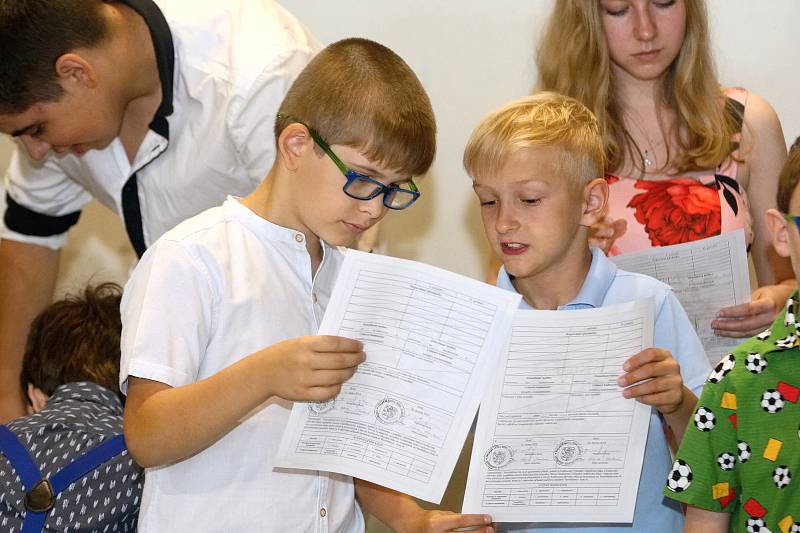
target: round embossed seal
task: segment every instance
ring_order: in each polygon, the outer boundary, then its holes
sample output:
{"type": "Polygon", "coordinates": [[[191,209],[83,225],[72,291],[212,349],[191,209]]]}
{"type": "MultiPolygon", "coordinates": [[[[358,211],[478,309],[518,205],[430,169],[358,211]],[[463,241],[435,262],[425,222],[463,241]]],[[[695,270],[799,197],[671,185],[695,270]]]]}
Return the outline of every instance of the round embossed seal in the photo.
{"type": "Polygon", "coordinates": [[[400,401],[390,398],[385,398],[377,403],[375,409],[375,415],[377,420],[385,424],[393,424],[400,421],[405,414],[404,407],[400,401]]]}
{"type": "Polygon", "coordinates": [[[330,411],[334,408],[335,404],[335,399],[330,399],[332,400],[317,402],[309,402],[308,405],[309,412],[313,415],[319,415],[324,414],[330,411]]]}
{"type": "Polygon", "coordinates": [[[485,452],[484,457],[485,464],[492,469],[499,469],[504,467],[512,462],[514,452],[513,448],[505,444],[494,444],[485,452]]]}
{"type": "Polygon", "coordinates": [[[582,449],[579,443],[573,440],[564,440],[554,449],[554,458],[557,463],[561,465],[570,465],[582,457],[582,449]]]}

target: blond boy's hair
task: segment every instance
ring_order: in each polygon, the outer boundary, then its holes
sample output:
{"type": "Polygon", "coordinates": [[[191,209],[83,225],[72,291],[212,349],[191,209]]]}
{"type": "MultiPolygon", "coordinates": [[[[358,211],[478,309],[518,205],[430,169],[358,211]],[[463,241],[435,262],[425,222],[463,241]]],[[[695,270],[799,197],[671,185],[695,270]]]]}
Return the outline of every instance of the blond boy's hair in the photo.
{"type": "Polygon", "coordinates": [[[574,180],[575,185],[582,185],[591,180],[603,176],[604,162],[603,142],[597,120],[590,110],[576,99],[550,92],[541,92],[509,103],[491,113],[477,125],[468,142],[463,159],[465,169],[472,178],[496,174],[507,162],[512,155],[522,150],[537,148],[556,149],[557,158],[557,172],[574,180]]]}
{"type": "Polygon", "coordinates": [[[419,80],[409,66],[395,53],[381,44],[363,38],[350,38],[333,43],[320,52],[304,69],[292,85],[282,103],[275,124],[275,139],[291,123],[300,121],[312,128],[330,145],[344,145],[361,150],[368,159],[402,175],[417,176],[426,172],[432,164],[436,146],[436,126],[431,103],[419,80]]]}
{"type": "Polygon", "coordinates": [[[794,142],[791,148],[787,159],[783,167],[779,177],[779,184],[777,198],[777,206],[780,211],[787,214],[799,214],[797,213],[789,213],[790,201],[795,189],[800,181],[800,136],[794,142]]]}

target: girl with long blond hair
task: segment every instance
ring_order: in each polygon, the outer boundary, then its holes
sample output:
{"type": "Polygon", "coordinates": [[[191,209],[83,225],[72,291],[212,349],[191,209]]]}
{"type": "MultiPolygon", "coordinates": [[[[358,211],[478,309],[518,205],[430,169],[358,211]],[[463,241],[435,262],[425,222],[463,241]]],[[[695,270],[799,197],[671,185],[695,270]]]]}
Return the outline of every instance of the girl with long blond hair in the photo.
{"type": "Polygon", "coordinates": [[[710,50],[706,9],[703,0],[557,0],[538,51],[539,89],[561,92],[581,100],[597,115],[603,131],[610,188],[610,205],[606,223],[593,228],[593,242],[611,255],[637,251],[647,247],[683,243],[743,228],[751,253],[760,288],[753,292],[750,303],[722,309],[711,325],[718,334],[733,337],[750,337],[766,328],[796,286],[789,263],[772,252],[764,213],[775,206],[778,176],[787,154],[779,120],[770,105],[758,96],[740,88],[722,89],[717,81],[710,50]]]}

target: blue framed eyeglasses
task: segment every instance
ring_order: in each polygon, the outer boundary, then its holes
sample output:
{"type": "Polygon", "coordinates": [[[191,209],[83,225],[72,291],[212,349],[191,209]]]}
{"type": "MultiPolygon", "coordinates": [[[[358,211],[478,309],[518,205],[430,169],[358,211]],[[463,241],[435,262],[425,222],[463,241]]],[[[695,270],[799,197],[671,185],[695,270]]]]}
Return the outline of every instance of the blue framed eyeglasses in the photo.
{"type": "Polygon", "coordinates": [[[346,178],[346,182],[343,187],[343,192],[352,198],[359,200],[370,200],[383,194],[383,205],[390,209],[399,210],[408,208],[419,198],[421,194],[411,178],[400,184],[386,185],[366,175],[360,173],[350,168],[334,153],[330,147],[314,129],[307,124],[293,117],[278,113],[278,118],[292,120],[306,127],[315,143],[319,146],[336,165],[346,178]]]}
{"type": "Polygon", "coordinates": [[[783,214],[784,218],[788,221],[791,221],[795,223],[795,224],[798,228],[800,231],[800,215],[793,215],[783,214]]]}

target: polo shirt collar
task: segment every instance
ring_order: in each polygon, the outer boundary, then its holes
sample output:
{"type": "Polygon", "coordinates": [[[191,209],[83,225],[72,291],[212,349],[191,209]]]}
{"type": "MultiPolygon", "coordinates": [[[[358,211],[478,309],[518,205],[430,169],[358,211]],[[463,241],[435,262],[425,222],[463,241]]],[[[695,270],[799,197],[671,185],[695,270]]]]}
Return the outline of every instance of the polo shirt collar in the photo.
{"type": "MultiPolygon", "coordinates": [[[[605,256],[599,248],[591,247],[592,259],[590,268],[578,294],[569,303],[558,308],[560,310],[570,310],[601,307],[608,291],[616,276],[617,268],[615,264],[605,256]]],[[[502,266],[498,274],[496,286],[508,290],[517,292],[512,282],[512,278],[502,266]]],[[[533,309],[523,298],[520,304],[520,309],[533,309]]]]}
{"type": "Polygon", "coordinates": [[[153,43],[162,91],[162,100],[148,128],[168,140],[169,138],[169,124],[166,118],[173,113],[173,85],[175,61],[175,54],[173,40],[170,28],[160,8],[151,0],[113,0],[114,2],[125,4],[142,16],[149,30],[153,43]]]}
{"type": "Polygon", "coordinates": [[[800,297],[796,291],[795,293],[787,299],[786,305],[782,312],[777,316],[770,328],[757,335],[754,340],[759,341],[758,351],[764,354],[789,350],[800,346],[800,323],[798,322],[800,311],[800,297]]]}

